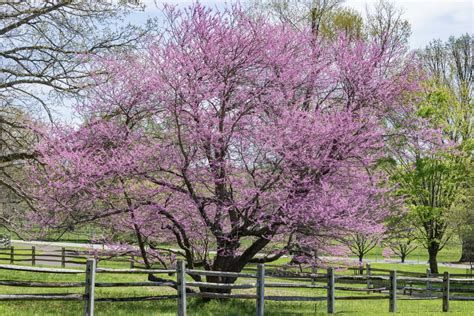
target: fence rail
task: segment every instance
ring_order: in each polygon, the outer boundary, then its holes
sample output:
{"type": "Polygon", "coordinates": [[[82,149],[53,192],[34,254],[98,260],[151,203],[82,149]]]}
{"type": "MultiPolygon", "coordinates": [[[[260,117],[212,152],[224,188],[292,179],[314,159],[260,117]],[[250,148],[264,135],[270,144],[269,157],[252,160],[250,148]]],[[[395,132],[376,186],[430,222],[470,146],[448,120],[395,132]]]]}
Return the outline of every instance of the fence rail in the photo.
{"type": "MultiPolygon", "coordinates": [[[[68,264],[81,265],[86,265],[87,260],[92,258],[96,259],[97,263],[104,261],[130,263],[130,269],[144,269],[144,267],[140,267],[136,257],[133,253],[116,254],[104,253],[89,253],[86,251],[74,249],[68,249],[64,247],[60,249],[50,250],[39,253],[34,245],[29,249],[23,247],[19,249],[13,246],[5,247],[0,242],[0,262],[9,262],[10,264],[26,262],[30,262],[34,267],[37,261],[51,263],[60,263],[63,268],[68,264]]],[[[276,265],[267,264],[265,268],[270,269],[266,273],[267,276],[284,277],[290,279],[302,279],[313,278],[315,281],[324,279],[328,276],[323,273],[293,272],[276,265]]],[[[375,272],[382,272],[388,275],[391,270],[387,269],[370,267],[370,263],[356,267],[349,267],[343,268],[354,272],[354,275],[369,275],[375,272]]],[[[425,273],[409,271],[397,270],[397,274],[401,276],[409,276],[423,278],[431,277],[436,278],[442,278],[443,274],[437,274],[431,273],[428,268],[425,273]]],[[[474,269],[466,269],[466,273],[449,274],[451,278],[458,277],[474,277],[474,269]]],[[[248,278],[255,278],[255,274],[246,273],[248,278]]],[[[247,268],[246,270],[256,272],[257,268],[247,268]]],[[[200,274],[203,275],[211,275],[212,272],[207,271],[208,274],[200,274]]],[[[189,270],[188,274],[192,274],[193,270],[189,270]]],[[[227,276],[232,277],[232,272],[227,276]]],[[[130,272],[134,274],[139,272],[130,272]]]]}
{"type": "Polygon", "coordinates": [[[88,259],[95,258],[98,262],[103,261],[107,261],[129,263],[131,268],[134,268],[136,264],[135,256],[131,254],[126,255],[122,254],[118,255],[102,254],[90,254],[84,251],[81,251],[70,249],[63,247],[61,249],[49,250],[38,252],[35,246],[31,246],[31,249],[25,248],[18,249],[13,246],[7,247],[0,247],[0,261],[6,261],[12,264],[17,263],[30,262],[34,267],[38,262],[53,263],[57,263],[64,267],[68,264],[81,265],[85,266],[88,259]]]}
{"type": "Polygon", "coordinates": [[[34,281],[0,280],[0,286],[43,288],[84,288],[84,294],[0,294],[0,301],[26,301],[39,300],[84,301],[84,315],[94,315],[94,302],[116,302],[162,300],[172,299],[177,301],[178,315],[182,316],[186,315],[186,301],[188,297],[231,299],[245,299],[256,300],[256,316],[264,315],[265,301],[327,301],[327,313],[335,313],[335,301],[344,300],[389,300],[388,312],[397,312],[397,300],[442,300],[442,311],[449,312],[449,301],[474,301],[474,296],[451,295],[454,293],[473,293],[474,278],[451,278],[449,273],[445,272],[442,279],[431,276],[423,278],[419,277],[398,276],[398,271],[389,271],[390,275],[373,275],[374,270],[365,275],[336,275],[334,268],[330,267],[325,274],[311,274],[305,279],[312,284],[301,282],[266,282],[265,278],[278,278],[272,273],[266,274],[265,265],[258,265],[255,274],[251,273],[209,271],[186,269],[184,261],[178,261],[176,269],[123,269],[97,268],[95,259],[88,259],[85,270],[73,269],[32,267],[0,264],[0,269],[38,273],[85,274],[85,280],[81,282],[52,282],[34,281]],[[149,287],[151,286],[161,287],[165,286],[173,288],[177,291],[176,295],[95,298],[95,288],[116,287],[149,287]],[[176,276],[176,281],[172,280],[160,282],[97,282],[95,278],[97,273],[127,274],[164,274],[176,276]],[[291,288],[322,289],[327,291],[325,296],[286,296],[266,295],[265,290],[269,288],[291,288]],[[186,280],[186,275],[195,276],[214,276],[234,279],[252,279],[250,283],[220,283],[195,281],[191,282],[186,280]],[[335,296],[335,291],[367,292],[367,296],[335,296]],[[346,280],[361,282],[367,287],[353,287],[335,285],[346,280]],[[254,294],[240,293],[230,293],[230,290],[255,289],[254,294]],[[451,287],[451,283],[458,284],[467,283],[469,287],[451,287]],[[314,284],[316,277],[326,284],[314,284]],[[414,292],[428,294],[424,296],[413,296],[414,292]],[[385,282],[385,286],[376,286],[379,281],[385,282]],[[199,288],[201,292],[194,292],[194,288],[199,288]],[[426,287],[414,285],[423,283],[426,287]],[[380,294],[368,295],[376,292],[380,294]]]}

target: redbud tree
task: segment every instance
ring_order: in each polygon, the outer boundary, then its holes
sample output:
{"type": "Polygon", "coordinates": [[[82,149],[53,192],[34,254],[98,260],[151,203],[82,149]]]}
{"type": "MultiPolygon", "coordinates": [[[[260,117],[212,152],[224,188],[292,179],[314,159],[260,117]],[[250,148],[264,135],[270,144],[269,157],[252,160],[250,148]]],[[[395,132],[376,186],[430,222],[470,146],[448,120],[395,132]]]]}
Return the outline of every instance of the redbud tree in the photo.
{"type": "MultiPolygon", "coordinates": [[[[287,25],[270,23],[263,17],[249,17],[237,6],[216,13],[198,4],[184,10],[169,8],[165,9],[166,22],[161,37],[148,39],[139,52],[110,56],[97,61],[107,74],[97,74],[98,85],[87,102],[77,107],[84,120],[80,126],[57,128],[49,132],[37,149],[40,154],[41,167],[32,167],[31,190],[40,203],[30,216],[31,224],[39,227],[68,230],[91,222],[134,237],[146,267],[159,260],[163,242],[175,245],[169,252],[185,260],[188,267],[224,271],[240,271],[246,264],[271,262],[288,253],[295,244],[326,250],[331,241],[351,232],[379,232],[390,205],[382,185],[384,177],[373,170],[373,165],[384,153],[386,117],[403,110],[404,94],[415,89],[413,67],[404,47],[387,52],[375,43],[348,40],[342,37],[332,42],[317,41],[309,30],[297,31],[287,25]]],[[[212,282],[232,282],[232,279],[207,277],[212,282]]]]}

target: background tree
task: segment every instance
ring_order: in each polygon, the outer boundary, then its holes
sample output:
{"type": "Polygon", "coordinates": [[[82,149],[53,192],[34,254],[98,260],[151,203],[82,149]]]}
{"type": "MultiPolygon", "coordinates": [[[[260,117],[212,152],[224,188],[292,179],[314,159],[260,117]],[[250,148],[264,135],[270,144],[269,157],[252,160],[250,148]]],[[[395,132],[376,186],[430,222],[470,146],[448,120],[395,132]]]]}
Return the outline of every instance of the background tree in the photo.
{"type": "MultiPolygon", "coordinates": [[[[436,116],[436,120],[441,120],[445,130],[445,135],[447,139],[455,144],[465,154],[459,158],[461,163],[465,165],[467,170],[472,170],[472,161],[473,139],[472,131],[473,97],[473,70],[474,60],[472,55],[473,35],[466,34],[458,38],[452,37],[446,42],[438,40],[433,41],[423,50],[419,52],[425,70],[433,82],[432,85],[438,87],[450,96],[451,105],[447,110],[445,105],[436,116]]],[[[456,218],[465,218],[464,223],[469,223],[469,199],[472,195],[472,180],[465,183],[459,190],[460,199],[454,209],[460,214],[452,214],[456,218]]],[[[462,253],[461,258],[467,258],[469,242],[465,241],[461,233],[462,253]]],[[[472,179],[471,175],[468,179],[472,179]]]]}
{"type": "Polygon", "coordinates": [[[328,18],[323,22],[319,28],[320,32],[324,37],[334,39],[338,37],[342,33],[347,37],[352,40],[362,39],[366,36],[364,30],[364,21],[360,13],[355,10],[348,8],[338,8],[328,13],[328,18]]]}
{"type": "MultiPolygon", "coordinates": [[[[38,148],[44,168],[34,168],[31,189],[41,203],[38,211],[30,215],[31,222],[42,228],[67,229],[89,222],[114,224],[116,228],[135,232],[144,259],[165,240],[181,248],[175,254],[184,258],[189,268],[202,267],[208,270],[239,271],[248,263],[274,261],[290,250],[295,232],[308,235],[298,239],[319,249],[318,240],[325,243],[353,231],[363,232],[378,230],[390,204],[380,186],[382,179],[378,173],[367,173],[383,153],[384,128],[381,121],[384,116],[405,106],[400,99],[402,92],[415,90],[417,86],[411,79],[414,74],[410,58],[400,48],[398,57],[386,55],[377,44],[363,41],[353,42],[342,37],[331,43],[315,41],[311,29],[298,31],[286,24],[272,24],[262,18],[248,17],[237,6],[222,12],[213,12],[198,4],[186,11],[169,8],[167,12],[166,36],[154,39],[140,55],[126,54],[111,56],[102,60],[110,80],[96,88],[96,97],[81,106],[85,124],[76,129],[57,129],[38,148]],[[269,250],[272,242],[280,244],[279,250],[269,251],[262,257],[257,254],[269,250]]],[[[208,277],[211,282],[234,282],[232,278],[208,277]]]]}
{"type": "MultiPolygon", "coordinates": [[[[35,138],[32,122],[46,118],[52,123],[56,112],[71,113],[71,99],[82,97],[85,92],[84,88],[91,84],[88,60],[94,56],[99,56],[107,52],[124,50],[134,47],[137,41],[149,27],[142,29],[130,25],[118,27],[126,13],[141,8],[137,1],[58,1],[46,0],[44,1],[1,1],[0,6],[0,184],[2,190],[10,190],[3,196],[12,198],[12,202],[25,198],[24,194],[16,184],[22,182],[22,170],[25,160],[32,159],[36,156],[34,149],[35,138]]],[[[21,217],[6,206],[4,218],[21,217]]]]}
{"type": "Polygon", "coordinates": [[[408,44],[408,39],[411,34],[411,27],[407,20],[403,18],[403,10],[394,3],[386,0],[380,0],[370,7],[366,8],[366,16],[364,19],[360,13],[350,8],[343,6],[345,0],[307,0],[303,1],[297,0],[266,0],[250,2],[249,9],[252,12],[263,12],[278,21],[288,23],[297,29],[302,29],[310,26],[316,36],[335,39],[341,32],[350,38],[359,39],[365,37],[370,37],[372,41],[376,41],[383,49],[389,51],[408,44]]]}
{"type": "MultiPolygon", "coordinates": [[[[472,35],[466,34],[458,38],[452,37],[446,42],[439,40],[434,40],[424,49],[419,52],[424,69],[432,80],[439,86],[446,86],[456,97],[459,103],[466,105],[472,104],[473,94],[473,64],[472,47],[473,39],[472,35]]],[[[466,131],[459,131],[458,137],[463,135],[466,140],[466,131]]]]}
{"type": "Polygon", "coordinates": [[[393,180],[400,185],[400,194],[405,195],[409,206],[413,224],[417,229],[417,240],[428,250],[430,269],[437,274],[437,255],[451,237],[453,232],[450,228],[453,221],[453,212],[465,190],[472,185],[468,171],[472,166],[470,140],[458,134],[470,130],[472,107],[458,102],[450,89],[428,84],[424,95],[425,99],[419,105],[418,115],[428,120],[429,124],[425,129],[439,129],[443,131],[440,141],[445,145],[432,147],[422,142],[409,142],[405,152],[397,157],[396,170],[393,174],[393,180]]]}
{"type": "Polygon", "coordinates": [[[394,52],[401,46],[406,45],[411,34],[411,27],[408,21],[403,18],[403,10],[393,2],[386,0],[380,0],[371,8],[367,7],[366,12],[367,17],[365,23],[366,33],[372,40],[377,42],[383,49],[390,52],[394,52]]]}
{"type": "Polygon", "coordinates": [[[387,224],[386,234],[384,236],[383,243],[389,247],[393,253],[399,257],[402,263],[404,263],[408,255],[417,249],[418,245],[416,243],[416,228],[412,224],[409,214],[404,214],[401,216],[391,217],[387,224]]]}
{"type": "Polygon", "coordinates": [[[459,195],[459,199],[453,211],[453,218],[452,223],[453,229],[458,235],[461,241],[461,246],[462,252],[459,262],[469,262],[474,263],[474,211],[473,213],[474,205],[474,187],[472,184],[472,179],[474,179],[472,163],[467,175],[470,182],[469,186],[463,190],[463,193],[459,195]]]}
{"type": "MultiPolygon", "coordinates": [[[[269,15],[272,19],[292,26],[298,30],[303,30],[304,28],[311,27],[314,35],[318,36],[324,24],[327,32],[328,30],[328,25],[333,23],[333,19],[332,15],[337,12],[344,0],[265,0],[261,1],[257,0],[255,1],[249,1],[248,8],[251,12],[255,12],[257,14],[264,13],[269,15]]],[[[340,24],[350,24],[346,21],[340,21],[340,24]]],[[[342,20],[343,16],[339,16],[340,20],[342,20]]],[[[343,12],[349,12],[347,9],[343,12]]]]}
{"type": "Polygon", "coordinates": [[[24,216],[24,209],[33,206],[30,198],[24,188],[26,174],[22,160],[25,159],[23,152],[25,148],[34,148],[37,142],[38,138],[31,129],[34,123],[28,115],[20,109],[12,107],[3,109],[0,119],[3,123],[0,132],[0,155],[5,158],[0,164],[0,203],[0,226],[14,234],[20,234],[18,228],[18,224],[24,216]]]}
{"type": "Polygon", "coordinates": [[[358,257],[359,263],[363,263],[363,258],[380,243],[382,237],[382,233],[376,234],[372,233],[368,234],[360,233],[353,233],[348,235],[340,241],[350,250],[350,252],[358,257]]]}
{"type": "Polygon", "coordinates": [[[404,138],[405,151],[399,150],[394,161],[395,170],[393,179],[400,184],[400,192],[408,197],[407,201],[411,210],[410,214],[413,225],[417,228],[417,239],[428,251],[431,271],[437,273],[437,255],[454,233],[453,227],[456,220],[456,210],[462,209],[466,202],[465,197],[472,187],[472,179],[469,172],[472,168],[472,96],[470,43],[469,36],[463,36],[459,39],[451,38],[448,42],[434,41],[418,53],[427,77],[424,90],[419,101],[416,116],[424,118],[428,124],[391,125],[406,131],[406,128],[430,131],[437,130],[442,131],[437,145],[404,138]]]}

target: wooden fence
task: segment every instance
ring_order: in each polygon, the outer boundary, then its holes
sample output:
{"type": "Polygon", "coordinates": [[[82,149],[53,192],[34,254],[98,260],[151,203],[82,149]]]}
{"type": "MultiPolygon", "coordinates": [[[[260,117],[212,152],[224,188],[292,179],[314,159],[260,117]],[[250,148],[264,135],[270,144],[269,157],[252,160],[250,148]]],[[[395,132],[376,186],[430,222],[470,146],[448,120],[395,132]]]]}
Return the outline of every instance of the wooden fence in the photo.
{"type": "Polygon", "coordinates": [[[34,267],[38,261],[46,263],[60,263],[62,267],[66,267],[67,264],[81,265],[85,265],[87,260],[89,257],[84,255],[80,255],[76,254],[73,250],[68,250],[64,247],[59,250],[52,250],[44,252],[37,252],[35,246],[33,246],[29,249],[23,248],[19,249],[13,246],[6,248],[0,248],[0,261],[9,261],[11,265],[18,262],[25,263],[30,262],[34,267]]]}
{"type": "Polygon", "coordinates": [[[23,248],[19,249],[11,246],[6,248],[0,248],[0,261],[7,262],[11,264],[20,263],[30,263],[34,266],[39,262],[48,264],[55,263],[64,267],[71,264],[75,266],[80,265],[86,265],[87,259],[92,258],[96,259],[97,262],[104,261],[111,261],[116,262],[129,263],[131,268],[136,267],[136,260],[134,255],[116,255],[118,256],[94,254],[96,255],[88,254],[87,252],[70,249],[63,247],[61,249],[53,250],[49,250],[38,252],[35,246],[31,246],[31,248],[23,248]]]}
{"type": "Polygon", "coordinates": [[[335,313],[335,301],[342,300],[370,300],[377,299],[389,301],[388,308],[389,312],[397,312],[397,300],[414,299],[442,299],[442,311],[449,312],[449,301],[456,300],[474,300],[474,296],[466,296],[450,295],[454,292],[467,293],[474,293],[474,278],[452,278],[447,272],[443,274],[443,278],[398,276],[396,271],[389,271],[389,275],[375,275],[368,273],[364,275],[336,275],[334,268],[328,268],[325,274],[299,273],[280,276],[273,271],[266,273],[264,265],[258,265],[255,273],[245,273],[210,271],[187,269],[183,261],[179,261],[175,270],[165,269],[122,269],[98,268],[94,259],[88,259],[85,270],[50,268],[10,265],[0,265],[0,269],[40,273],[85,274],[84,282],[56,282],[1,280],[0,285],[18,287],[51,288],[84,288],[84,294],[0,294],[0,301],[17,300],[47,300],[84,301],[84,315],[94,315],[94,302],[116,302],[172,299],[177,300],[178,315],[186,315],[186,302],[188,297],[214,298],[227,299],[250,299],[256,301],[256,316],[264,315],[265,301],[327,301],[327,313],[335,313]],[[176,295],[145,296],[139,297],[94,298],[95,288],[106,287],[138,287],[163,286],[176,288],[176,295]],[[176,274],[176,281],[162,282],[97,282],[95,278],[97,273],[129,274],[176,274]],[[264,294],[267,288],[303,288],[326,289],[326,296],[274,296],[264,294]],[[253,280],[249,283],[231,283],[190,282],[186,280],[186,274],[190,275],[209,276],[253,280]],[[255,289],[255,294],[200,292],[190,291],[196,287],[202,289],[255,289]],[[379,295],[352,296],[335,296],[335,290],[374,293],[379,292],[379,295]],[[278,278],[291,279],[292,282],[280,283],[265,281],[266,277],[271,279],[278,278]],[[356,282],[368,285],[362,288],[358,287],[339,286],[339,284],[355,283],[356,282]],[[418,288],[415,284],[429,284],[430,288],[418,288]],[[423,291],[430,294],[423,296],[411,296],[423,291]],[[451,287],[457,284],[468,284],[468,287],[451,287]],[[305,283],[300,280],[311,281],[311,283],[305,283]],[[442,295],[433,294],[438,292],[442,295]]]}
{"type": "MultiPolygon", "coordinates": [[[[373,268],[370,263],[366,263],[357,267],[348,267],[345,269],[352,271],[354,275],[359,275],[370,274],[374,272],[390,273],[392,270],[380,268],[373,268]]],[[[420,277],[443,277],[443,274],[439,274],[431,273],[430,269],[426,269],[426,273],[418,272],[400,270],[396,270],[398,275],[420,277]]],[[[462,273],[450,274],[451,277],[474,277],[474,270],[471,268],[466,268],[466,273],[462,273]]],[[[267,264],[266,267],[271,268],[278,269],[280,273],[285,273],[285,269],[278,265],[267,264]]],[[[313,274],[316,270],[317,269],[313,269],[313,274]]],[[[294,269],[294,267],[291,268],[294,269]]]]}
{"type": "MultiPolygon", "coordinates": [[[[30,248],[24,248],[19,249],[11,246],[6,248],[0,247],[0,262],[5,261],[11,264],[20,263],[31,263],[34,267],[38,261],[49,263],[60,263],[63,268],[69,264],[80,265],[86,265],[87,259],[94,258],[98,263],[104,261],[119,262],[129,264],[131,269],[136,268],[144,268],[133,254],[110,254],[98,253],[92,254],[82,250],[70,249],[63,247],[61,249],[37,252],[35,245],[30,248]]],[[[366,264],[355,267],[349,267],[345,269],[353,271],[355,275],[361,275],[379,272],[386,273],[390,273],[391,270],[379,268],[373,268],[370,264],[366,264]]],[[[442,278],[443,274],[435,274],[430,272],[428,268],[425,273],[397,270],[397,275],[420,277],[438,277],[442,278]]],[[[461,273],[451,274],[451,277],[474,277],[474,270],[466,268],[466,273],[461,273]]],[[[281,269],[282,266],[267,264],[266,267],[271,269],[278,270],[279,275],[285,274],[285,270],[281,269]]]]}

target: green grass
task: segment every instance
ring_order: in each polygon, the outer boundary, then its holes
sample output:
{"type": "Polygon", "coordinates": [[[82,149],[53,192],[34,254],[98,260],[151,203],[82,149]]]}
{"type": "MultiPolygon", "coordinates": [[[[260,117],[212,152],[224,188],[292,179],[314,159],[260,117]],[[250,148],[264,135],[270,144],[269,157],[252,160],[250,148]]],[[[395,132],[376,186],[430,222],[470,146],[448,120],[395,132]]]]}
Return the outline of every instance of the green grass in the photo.
{"type": "MultiPolygon", "coordinates": [[[[83,310],[83,302],[33,302],[11,301],[9,302],[0,302],[0,315],[81,315],[83,310]]],[[[165,301],[154,301],[115,303],[96,303],[96,315],[175,315],[177,308],[176,301],[171,300],[165,301]]],[[[193,298],[188,300],[188,315],[255,315],[255,300],[228,300],[220,301],[214,300],[207,302],[193,298]]],[[[285,302],[265,301],[265,315],[326,315],[326,302],[285,302]]],[[[377,300],[343,301],[336,301],[336,310],[338,315],[388,315],[388,300],[377,300]]],[[[177,292],[171,288],[151,287],[123,288],[96,288],[96,298],[165,295],[173,295],[177,292]]],[[[382,262],[381,248],[376,248],[366,257],[373,259],[377,256],[380,261],[370,264],[374,268],[381,268],[424,273],[428,267],[425,263],[427,258],[425,249],[420,248],[407,259],[414,260],[418,258],[421,264],[395,264],[382,262]]],[[[4,270],[0,270],[0,280],[63,281],[84,281],[84,275],[68,275],[24,272],[4,270]]],[[[398,315],[446,315],[441,310],[441,299],[429,301],[398,301],[398,315]]],[[[57,289],[12,287],[0,286],[0,294],[53,293],[83,293],[83,288],[57,289]]],[[[326,291],[322,289],[292,289],[270,288],[266,290],[266,295],[326,296],[326,291]]],[[[146,275],[136,275],[97,274],[97,282],[121,282],[146,281],[146,275]]],[[[456,315],[474,315],[474,302],[451,301],[449,314],[456,315]]],[[[455,239],[439,256],[439,262],[448,261],[455,261],[459,258],[460,250],[455,239]]],[[[130,264],[118,262],[100,262],[98,267],[128,268],[130,264]]],[[[358,292],[336,291],[336,296],[354,296],[358,295],[367,296],[365,292],[358,292]]],[[[440,274],[447,270],[451,273],[466,273],[465,269],[440,267],[440,274]]],[[[31,247],[15,247],[15,253],[31,254],[31,247]]],[[[266,282],[292,282],[292,279],[266,278],[266,282]]],[[[289,258],[283,258],[271,264],[288,264],[289,258]]],[[[234,291],[233,293],[244,293],[253,294],[255,289],[234,291]]],[[[340,270],[336,274],[354,274],[352,270],[340,270]]],[[[0,263],[8,264],[9,256],[4,254],[0,263]]],[[[238,280],[242,283],[253,282],[250,280],[238,280]]],[[[366,287],[364,284],[346,286],[366,287]]],[[[170,279],[176,279],[173,274],[170,279]]],[[[9,250],[0,250],[1,253],[9,250]]],[[[25,265],[31,264],[25,261],[25,265]]]]}
{"type": "MultiPolygon", "coordinates": [[[[1,302],[0,307],[0,314],[5,315],[79,315],[82,311],[82,303],[74,302],[27,302],[1,302]]],[[[119,303],[96,303],[96,315],[176,315],[176,301],[119,303]]],[[[255,302],[251,300],[236,300],[204,302],[197,299],[188,299],[188,315],[255,315],[255,302]]],[[[266,301],[265,305],[266,315],[324,315],[326,310],[326,304],[322,302],[315,303],[283,302],[276,302],[266,301]]],[[[336,312],[341,315],[388,315],[388,300],[376,300],[372,301],[336,301],[336,312]]],[[[441,300],[433,301],[398,301],[398,313],[404,315],[413,315],[417,314],[430,315],[441,315],[441,300]]],[[[127,296],[149,294],[153,293],[157,295],[164,290],[142,289],[143,290],[97,289],[96,293],[97,297],[114,296],[127,296]]],[[[450,302],[450,314],[457,315],[469,315],[472,310],[472,303],[460,302],[450,302]]],[[[325,295],[321,290],[301,290],[307,295],[325,295]]],[[[284,291],[273,291],[267,294],[277,294],[281,295],[288,294],[284,291]]],[[[28,293],[46,293],[46,291],[35,290],[28,293]]],[[[125,278],[121,276],[120,281],[135,279],[129,277],[125,278]]],[[[68,293],[77,292],[69,289],[68,293]]],[[[335,295],[345,295],[339,292],[335,295]]],[[[101,281],[105,280],[102,276],[101,281]]],[[[61,290],[56,292],[65,292],[61,290]]],[[[294,294],[294,290],[290,291],[294,294]]]]}
{"type": "MultiPolygon", "coordinates": [[[[402,264],[382,263],[372,263],[371,266],[373,268],[377,268],[393,270],[404,271],[414,272],[425,273],[428,267],[428,265],[408,264],[402,264]]],[[[466,273],[466,269],[440,266],[439,269],[439,274],[443,274],[446,271],[452,273],[462,274],[466,273]]]]}
{"type": "MultiPolygon", "coordinates": [[[[0,315],[81,315],[83,306],[82,302],[13,302],[0,302],[0,315]]],[[[96,303],[96,315],[176,315],[176,301],[172,300],[167,301],[114,303],[96,303]]],[[[188,299],[188,315],[255,315],[255,300],[237,300],[213,301],[205,302],[199,299],[188,299]]],[[[326,315],[326,302],[283,302],[265,301],[265,315],[326,315]]],[[[362,301],[336,301],[336,310],[339,315],[388,315],[388,300],[366,300],[362,301]]],[[[177,292],[171,288],[151,287],[139,288],[96,288],[96,298],[160,295],[172,295],[177,292]]],[[[84,281],[84,275],[68,275],[0,270],[0,280],[67,281],[84,281]]],[[[431,301],[398,301],[398,315],[438,315],[447,314],[441,312],[441,299],[431,301]]],[[[57,289],[27,288],[0,286],[0,294],[53,293],[83,293],[83,288],[57,289]]],[[[266,290],[266,295],[290,295],[313,296],[325,296],[327,292],[323,289],[292,289],[270,288],[266,290]]],[[[97,274],[97,282],[117,282],[146,281],[146,275],[136,275],[97,274]]],[[[450,314],[457,315],[469,315],[474,308],[474,302],[450,302],[450,314]]],[[[404,265],[402,270],[422,272],[427,268],[422,265],[404,265]]],[[[114,262],[101,262],[100,267],[127,267],[126,264],[114,262]]],[[[396,268],[400,270],[398,265],[377,263],[372,266],[388,269],[396,268]]],[[[360,295],[366,296],[366,292],[358,293],[336,291],[336,296],[360,295]]],[[[292,282],[292,279],[266,278],[266,282],[292,282]]],[[[441,271],[448,270],[452,273],[463,273],[464,269],[448,268],[441,268],[441,271]]],[[[248,290],[238,290],[233,293],[254,293],[254,289],[248,290]]],[[[352,274],[352,271],[342,270],[337,274],[352,274]]],[[[239,280],[239,282],[253,282],[250,280],[239,280]]],[[[364,284],[350,286],[364,287],[364,284]]]]}
{"type": "MultiPolygon", "coordinates": [[[[437,259],[439,263],[444,262],[456,262],[460,259],[461,255],[461,243],[457,236],[453,236],[451,240],[447,244],[439,253],[437,259]]],[[[407,256],[406,260],[414,260],[421,263],[427,262],[428,258],[428,254],[426,249],[422,246],[418,246],[411,254],[407,256]]],[[[369,259],[383,261],[384,259],[382,255],[383,247],[377,246],[367,254],[363,259],[369,259]]],[[[394,256],[390,259],[400,259],[396,256],[394,256]]],[[[354,256],[350,256],[354,258],[354,256]]]]}

